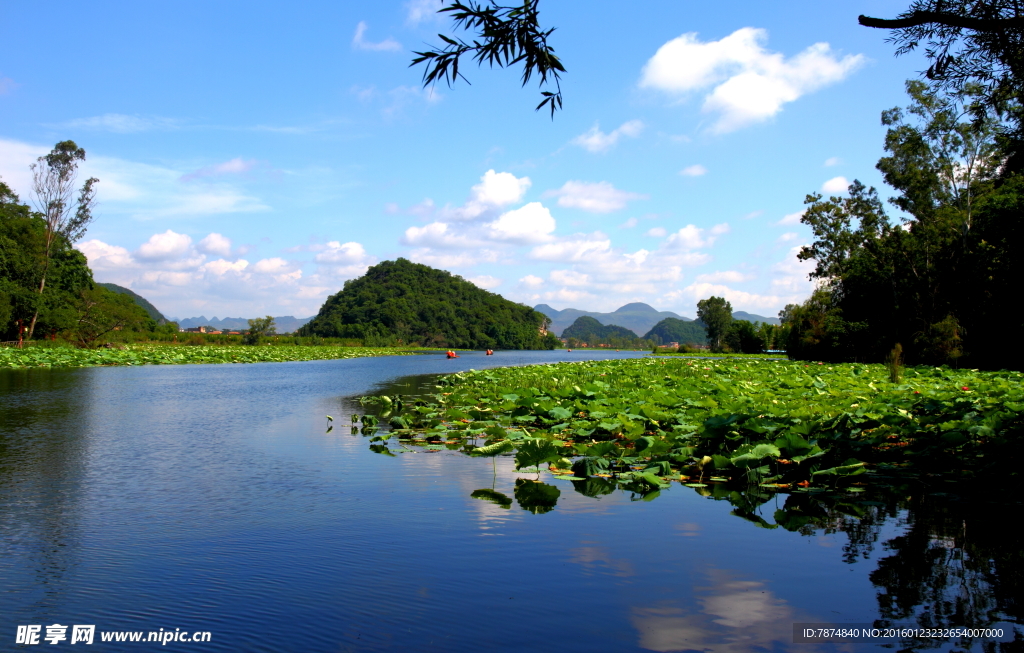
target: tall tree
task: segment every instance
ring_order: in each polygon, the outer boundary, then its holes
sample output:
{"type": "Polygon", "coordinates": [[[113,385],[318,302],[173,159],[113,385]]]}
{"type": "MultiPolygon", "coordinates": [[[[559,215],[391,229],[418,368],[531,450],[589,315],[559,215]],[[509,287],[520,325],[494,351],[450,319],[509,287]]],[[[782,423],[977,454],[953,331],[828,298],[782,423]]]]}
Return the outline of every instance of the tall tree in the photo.
{"type": "MultiPolygon", "coordinates": [[[[75,186],[78,175],[78,163],[85,160],[85,151],[72,140],[58,142],[50,153],[30,166],[33,174],[32,191],[34,204],[45,220],[45,240],[41,275],[38,290],[40,297],[44,294],[55,243],[59,237],[70,243],[76,242],[83,236],[92,217],[92,211],[95,201],[95,185],[99,180],[92,177],[88,178],[79,191],[78,199],[74,201],[75,186]]],[[[28,338],[32,339],[39,314],[38,308],[34,313],[29,327],[28,338]]]]}
{"type": "Polygon", "coordinates": [[[524,0],[521,6],[503,6],[492,0],[486,3],[456,1],[437,12],[451,14],[455,28],[478,32],[472,42],[439,34],[444,45],[431,51],[418,52],[410,65],[427,64],[423,76],[424,87],[443,79],[450,86],[460,77],[469,82],[459,71],[461,57],[468,54],[480,65],[508,67],[523,63],[522,83],[524,87],[535,74],[541,86],[553,81],[555,91],[541,91],[542,99],[535,110],[548,106],[552,117],[556,110],[562,108],[562,92],[560,86],[560,74],[566,70],[548,40],[555,28],[543,30],[539,23],[539,0],[524,0]]]}
{"type": "Polygon", "coordinates": [[[731,304],[723,298],[713,296],[707,299],[700,300],[697,305],[697,318],[707,327],[707,339],[713,351],[721,350],[723,338],[727,332],[733,320],[731,304]]]}

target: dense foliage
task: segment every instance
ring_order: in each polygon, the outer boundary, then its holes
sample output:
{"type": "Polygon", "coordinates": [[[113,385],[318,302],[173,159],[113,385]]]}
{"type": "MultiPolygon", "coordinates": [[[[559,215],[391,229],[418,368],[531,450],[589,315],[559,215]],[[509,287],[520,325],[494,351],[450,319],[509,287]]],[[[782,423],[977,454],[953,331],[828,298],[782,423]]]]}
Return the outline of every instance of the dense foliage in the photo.
{"type": "MultiPolygon", "coordinates": [[[[720,482],[792,490],[809,486],[863,481],[867,469],[894,475],[938,474],[950,479],[1012,485],[1019,476],[1016,461],[1022,452],[1024,419],[1024,375],[1014,372],[992,373],[924,367],[906,369],[901,383],[890,383],[884,366],[859,364],[830,365],[748,359],[713,362],[650,358],[627,360],[571,363],[469,372],[442,377],[439,393],[420,398],[366,397],[364,403],[381,403],[393,431],[377,438],[386,442],[393,434],[407,444],[461,450],[472,455],[494,455],[515,450],[517,468],[547,463],[578,482],[597,478],[639,489],[655,490],[673,480],[688,483],[720,482]]],[[[377,425],[378,416],[361,417],[363,425],[377,425]]]]}
{"type": "Polygon", "coordinates": [[[22,203],[6,184],[0,183],[0,340],[11,341],[18,339],[19,327],[26,331],[35,317],[35,336],[51,338],[59,336],[71,341],[88,344],[115,330],[146,330],[156,326],[148,315],[127,296],[117,294],[95,284],[85,256],[60,234],[54,235],[47,255],[47,230],[44,218],[22,203]],[[44,274],[46,275],[44,291],[39,291],[44,274]]]}
{"type": "Polygon", "coordinates": [[[1022,224],[1024,176],[1006,171],[998,117],[990,112],[982,120],[970,115],[970,92],[951,98],[920,82],[908,82],[911,106],[883,112],[883,123],[889,127],[884,145],[888,154],[877,163],[887,183],[899,193],[889,201],[902,212],[902,224],[893,224],[875,190],[855,181],[846,196],[809,195],[803,221],[813,229],[815,240],[800,255],[817,263],[813,275],[824,283],[804,305],[788,309],[789,353],[794,356],[835,361],[880,361],[899,343],[909,363],[966,363],[975,367],[1020,369],[1024,362],[1020,349],[1012,345],[1024,331],[1024,316],[1011,308],[1019,302],[1017,285],[1024,271],[1019,253],[1024,243],[1022,224]]]}
{"type": "Polygon", "coordinates": [[[299,334],[360,339],[368,346],[413,345],[460,348],[535,349],[552,349],[560,343],[553,335],[542,333],[548,321],[546,317],[530,308],[507,300],[448,272],[399,258],[395,261],[386,261],[370,268],[363,277],[346,282],[342,291],[328,298],[316,317],[300,329],[299,334]]]}
{"type": "Polygon", "coordinates": [[[671,343],[705,345],[707,341],[706,329],[701,321],[686,321],[673,318],[666,318],[657,323],[650,331],[643,336],[645,340],[649,340],[658,345],[671,343]]]}
{"type": "Polygon", "coordinates": [[[289,346],[253,347],[199,345],[134,344],[117,348],[83,349],[65,346],[59,347],[0,348],[0,368],[12,368],[117,366],[155,364],[196,364],[277,362],[342,359],[373,356],[406,355],[412,352],[378,348],[328,346],[289,346]]]}
{"type": "Polygon", "coordinates": [[[565,339],[570,348],[579,346],[584,343],[590,346],[605,345],[612,347],[623,348],[643,347],[647,345],[634,332],[627,328],[613,324],[603,325],[593,317],[587,316],[581,316],[562,332],[561,337],[565,339]]]}

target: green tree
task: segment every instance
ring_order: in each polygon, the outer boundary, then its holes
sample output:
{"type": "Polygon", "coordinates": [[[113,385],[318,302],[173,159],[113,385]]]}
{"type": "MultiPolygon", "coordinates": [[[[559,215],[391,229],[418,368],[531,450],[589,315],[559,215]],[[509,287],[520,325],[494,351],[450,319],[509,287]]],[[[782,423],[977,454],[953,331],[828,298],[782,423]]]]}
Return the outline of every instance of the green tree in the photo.
{"type": "MultiPolygon", "coordinates": [[[[43,218],[45,226],[45,238],[41,264],[42,268],[39,280],[38,293],[41,299],[46,289],[47,280],[53,260],[55,243],[60,239],[72,244],[83,236],[92,217],[91,211],[95,201],[95,185],[99,180],[95,178],[88,178],[79,191],[76,201],[74,197],[79,162],[85,160],[85,151],[72,140],[58,142],[50,153],[38,159],[31,167],[33,179],[32,184],[33,199],[37,209],[43,218]]],[[[40,313],[38,309],[33,314],[28,332],[28,338],[32,339],[40,313]]]]}
{"type": "Polygon", "coordinates": [[[249,328],[243,336],[243,343],[247,345],[258,345],[262,339],[276,334],[276,327],[273,317],[269,315],[263,318],[248,319],[249,328]]]}
{"type": "Polygon", "coordinates": [[[732,306],[723,298],[713,296],[707,299],[700,300],[697,305],[697,318],[706,326],[708,343],[713,351],[721,351],[724,338],[732,321],[732,306]]]}
{"type": "Polygon", "coordinates": [[[142,307],[135,303],[131,297],[111,291],[99,285],[83,290],[74,305],[77,315],[76,323],[69,334],[83,347],[91,346],[102,337],[117,331],[151,331],[156,328],[156,324],[142,307]]]}
{"type": "Polygon", "coordinates": [[[46,224],[41,216],[22,203],[9,187],[0,181],[0,293],[4,298],[0,302],[9,308],[0,311],[6,319],[0,322],[0,339],[12,340],[19,338],[19,326],[27,327],[34,317],[36,324],[36,331],[51,335],[74,328],[77,319],[74,305],[81,291],[91,287],[92,277],[84,255],[73,247],[65,238],[58,236],[51,241],[45,294],[38,293],[44,269],[42,264],[46,249],[46,224]]]}
{"type": "Polygon", "coordinates": [[[729,326],[723,338],[729,349],[735,352],[752,354],[763,353],[765,348],[763,340],[755,324],[745,320],[733,320],[729,326]]]}

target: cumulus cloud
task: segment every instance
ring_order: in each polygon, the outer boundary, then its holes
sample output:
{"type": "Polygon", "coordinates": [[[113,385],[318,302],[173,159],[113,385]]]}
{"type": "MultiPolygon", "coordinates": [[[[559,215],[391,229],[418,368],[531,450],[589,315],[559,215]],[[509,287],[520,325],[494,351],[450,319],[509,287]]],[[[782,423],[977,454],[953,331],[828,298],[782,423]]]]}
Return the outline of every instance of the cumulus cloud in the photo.
{"type": "Polygon", "coordinates": [[[838,176],[824,182],[820,190],[825,193],[842,193],[846,192],[850,184],[850,183],[844,176],[838,176]]]}
{"type": "Polygon", "coordinates": [[[593,153],[605,152],[615,145],[623,137],[636,137],[643,131],[644,125],[641,120],[632,120],[624,123],[610,133],[605,133],[601,131],[597,123],[590,130],[574,138],[571,142],[593,153]]]}
{"type": "Polygon", "coordinates": [[[534,289],[538,288],[544,285],[544,279],[534,275],[527,275],[519,279],[519,284],[527,288],[534,289]]]}
{"type": "Polygon", "coordinates": [[[669,235],[665,242],[666,247],[674,249],[690,250],[709,247],[713,245],[718,236],[729,232],[730,228],[726,222],[707,229],[699,228],[692,224],[688,225],[669,235]]]}
{"type": "Polygon", "coordinates": [[[487,275],[477,275],[479,276],[466,277],[467,280],[481,288],[487,290],[491,290],[500,286],[503,282],[503,280],[493,276],[487,275]]]}
{"type": "MultiPolygon", "coordinates": [[[[470,197],[465,204],[459,207],[446,207],[440,212],[445,219],[464,220],[473,220],[491,214],[501,208],[521,201],[526,192],[530,187],[532,183],[529,177],[516,177],[513,173],[503,172],[498,173],[491,169],[480,178],[480,182],[472,187],[470,197]]],[[[431,200],[430,206],[434,205],[431,200]]]]}
{"type": "Polygon", "coordinates": [[[318,252],[312,261],[300,261],[272,256],[253,261],[230,256],[231,240],[213,232],[194,245],[191,236],[169,230],[152,236],[133,251],[95,239],[84,241],[77,246],[86,256],[97,280],[116,283],[135,290],[157,305],[166,315],[241,315],[290,314],[303,316],[313,314],[331,292],[336,292],[345,280],[359,276],[375,261],[359,243],[333,241],[315,248],[318,252]],[[304,272],[303,267],[312,268],[312,273],[304,272]]]}
{"type": "Polygon", "coordinates": [[[197,248],[203,253],[225,257],[230,256],[231,250],[231,240],[228,238],[218,233],[211,233],[201,240],[198,244],[197,248]]]}
{"type": "Polygon", "coordinates": [[[865,62],[863,55],[837,56],[827,43],[817,43],[789,58],[765,48],[767,30],[745,27],[717,41],[701,42],[696,33],[684,34],[662,45],[645,66],[641,74],[640,87],[658,90],[681,97],[704,93],[703,111],[716,116],[711,131],[722,133],[733,131],[768,119],[780,112],[784,105],[828,85],[841,81],[865,62]]]}
{"type": "Polygon", "coordinates": [[[365,40],[364,36],[368,29],[368,24],[364,21],[360,21],[358,24],[352,40],[352,46],[354,49],[368,51],[398,51],[402,49],[402,45],[391,37],[379,42],[372,42],[365,40]]]}
{"type": "Polygon", "coordinates": [[[707,169],[703,165],[697,164],[689,166],[680,171],[680,175],[693,177],[702,176],[707,173],[707,169]]]}
{"type": "Polygon", "coordinates": [[[169,229],[162,234],[155,234],[139,247],[135,254],[139,259],[156,261],[179,257],[190,249],[192,241],[188,235],[176,233],[169,229]]]}
{"type": "Polygon", "coordinates": [[[667,236],[667,230],[662,227],[655,227],[648,230],[645,234],[648,236],[660,238],[667,236]]]}
{"type": "Polygon", "coordinates": [[[490,234],[494,240],[515,242],[525,244],[543,242],[551,239],[551,233],[556,229],[556,223],[549,210],[538,202],[531,202],[518,209],[506,212],[488,226],[490,234]]]}
{"type": "Polygon", "coordinates": [[[576,208],[593,213],[606,213],[624,209],[629,201],[641,199],[647,199],[648,196],[616,189],[611,183],[602,181],[595,183],[576,181],[567,181],[560,189],[544,192],[546,197],[558,197],[557,205],[568,208],[576,208]]]}

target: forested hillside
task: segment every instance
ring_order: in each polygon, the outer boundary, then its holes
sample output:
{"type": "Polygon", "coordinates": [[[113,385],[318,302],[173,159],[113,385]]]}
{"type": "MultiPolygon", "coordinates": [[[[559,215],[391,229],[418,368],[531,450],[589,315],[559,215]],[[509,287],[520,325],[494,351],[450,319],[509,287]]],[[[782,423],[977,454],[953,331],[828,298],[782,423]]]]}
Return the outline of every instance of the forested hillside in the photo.
{"type": "Polygon", "coordinates": [[[701,345],[706,344],[706,330],[702,322],[696,321],[685,321],[673,318],[666,318],[656,324],[649,332],[644,335],[644,339],[649,340],[659,345],[674,342],[681,344],[696,344],[701,345]]]}
{"type": "Polygon", "coordinates": [[[549,319],[529,307],[506,300],[448,272],[401,259],[385,261],[368,269],[363,277],[345,282],[343,290],[328,298],[316,317],[300,329],[301,334],[328,337],[359,338],[368,346],[391,345],[414,345],[461,348],[550,349],[561,343],[552,335],[541,335],[549,319]]]}
{"type": "Polygon", "coordinates": [[[158,324],[166,324],[167,320],[160,311],[147,300],[141,296],[129,289],[112,283],[100,283],[96,284],[113,292],[126,295],[132,298],[132,300],[146,311],[150,318],[158,324]]]}
{"type": "Polygon", "coordinates": [[[616,325],[603,325],[594,318],[587,316],[581,316],[562,332],[562,337],[588,343],[589,345],[606,344],[613,346],[624,347],[640,346],[639,338],[632,330],[616,325]]]}

